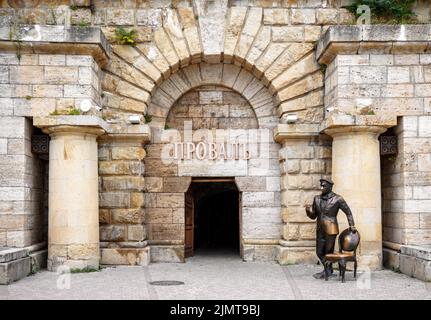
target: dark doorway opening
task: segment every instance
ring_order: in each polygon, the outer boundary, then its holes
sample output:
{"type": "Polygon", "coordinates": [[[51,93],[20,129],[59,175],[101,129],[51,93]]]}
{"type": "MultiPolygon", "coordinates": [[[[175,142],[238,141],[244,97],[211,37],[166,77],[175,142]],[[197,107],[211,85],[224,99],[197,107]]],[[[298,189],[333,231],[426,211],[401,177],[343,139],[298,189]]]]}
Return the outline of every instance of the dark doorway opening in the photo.
{"type": "Polygon", "coordinates": [[[219,253],[224,253],[240,255],[240,193],[232,179],[194,179],[186,195],[186,257],[196,254],[219,253]],[[189,225],[193,222],[193,228],[189,225]]]}

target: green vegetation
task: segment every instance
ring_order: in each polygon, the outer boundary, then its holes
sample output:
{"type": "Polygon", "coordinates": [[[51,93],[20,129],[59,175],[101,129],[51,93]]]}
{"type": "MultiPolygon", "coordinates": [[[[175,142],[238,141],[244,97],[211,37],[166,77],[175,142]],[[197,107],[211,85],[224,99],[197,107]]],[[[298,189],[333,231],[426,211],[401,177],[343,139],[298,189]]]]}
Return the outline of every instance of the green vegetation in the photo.
{"type": "Polygon", "coordinates": [[[78,25],[80,27],[87,27],[91,25],[91,23],[89,22],[84,21],[80,21],[78,25]]]}
{"type": "Polygon", "coordinates": [[[70,9],[73,11],[76,11],[78,8],[78,6],[74,4],[72,5],[70,5],[70,9]]]}
{"type": "Polygon", "coordinates": [[[68,115],[79,115],[81,114],[80,110],[76,108],[73,108],[68,111],[68,115]]]}
{"type": "Polygon", "coordinates": [[[9,40],[13,42],[16,49],[16,55],[19,62],[21,61],[22,53],[21,55],[22,44],[20,38],[19,27],[16,21],[10,24],[9,35],[9,40]]]}
{"type": "Polygon", "coordinates": [[[128,31],[122,27],[118,27],[115,32],[116,36],[117,39],[120,44],[122,44],[134,46],[136,45],[135,38],[136,40],[136,30],[132,29],[129,31],[128,31]]]}
{"type": "Polygon", "coordinates": [[[81,113],[81,111],[80,110],[72,106],[65,110],[56,110],[50,113],[50,115],[80,115],[81,113]]]}
{"type": "Polygon", "coordinates": [[[28,95],[24,98],[27,100],[31,100],[32,98],[32,96],[28,95]]]}
{"type": "Polygon", "coordinates": [[[326,69],[327,69],[327,65],[325,64],[321,64],[320,67],[321,72],[325,75],[326,69]]]}
{"type": "Polygon", "coordinates": [[[101,270],[99,269],[98,269],[90,267],[87,267],[83,268],[72,268],[70,271],[70,273],[84,273],[97,272],[101,270]]]}
{"type": "Polygon", "coordinates": [[[152,120],[152,116],[147,114],[144,116],[145,122],[146,123],[150,123],[152,120]]]}
{"type": "Polygon", "coordinates": [[[416,16],[413,11],[413,6],[416,0],[356,0],[353,5],[345,6],[346,8],[358,17],[361,15],[357,13],[358,6],[365,5],[370,7],[371,13],[372,23],[377,24],[399,24],[416,23],[416,16]]]}

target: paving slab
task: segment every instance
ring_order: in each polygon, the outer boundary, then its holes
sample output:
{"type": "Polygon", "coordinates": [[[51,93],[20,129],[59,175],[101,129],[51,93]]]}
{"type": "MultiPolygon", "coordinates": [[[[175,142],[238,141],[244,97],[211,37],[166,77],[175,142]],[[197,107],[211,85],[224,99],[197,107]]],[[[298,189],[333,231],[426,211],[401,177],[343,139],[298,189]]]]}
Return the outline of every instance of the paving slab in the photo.
{"type": "Polygon", "coordinates": [[[346,272],[346,282],[342,284],[336,276],[327,281],[314,279],[311,274],[320,271],[321,267],[316,265],[301,265],[281,266],[275,263],[261,262],[243,262],[238,256],[223,254],[200,255],[187,259],[187,263],[154,263],[147,266],[130,266],[107,267],[98,272],[58,275],[54,272],[42,271],[7,286],[0,286],[0,299],[98,299],[102,300],[119,299],[138,299],[149,300],[166,299],[170,300],[181,299],[234,299],[252,299],[299,300],[303,299],[314,300],[351,299],[431,299],[431,284],[388,270],[384,270],[368,273],[359,273],[356,282],[351,272],[346,272]],[[168,286],[160,286],[150,285],[149,282],[168,280],[184,282],[184,285],[168,286]]]}

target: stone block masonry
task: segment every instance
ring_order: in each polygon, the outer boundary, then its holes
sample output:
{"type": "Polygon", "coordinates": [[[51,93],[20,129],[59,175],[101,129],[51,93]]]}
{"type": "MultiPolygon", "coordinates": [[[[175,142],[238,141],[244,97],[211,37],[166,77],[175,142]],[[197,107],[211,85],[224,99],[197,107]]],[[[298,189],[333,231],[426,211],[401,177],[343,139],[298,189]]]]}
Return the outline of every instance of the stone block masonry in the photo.
{"type": "Polygon", "coordinates": [[[319,194],[320,178],[331,176],[331,140],[327,135],[304,136],[298,136],[286,137],[280,150],[281,211],[283,224],[282,235],[282,239],[278,254],[277,259],[280,264],[286,264],[310,262],[316,262],[315,250],[314,246],[316,222],[310,219],[306,216],[304,207],[306,204],[311,205],[315,195],[319,194]]]}
{"type": "Polygon", "coordinates": [[[144,206],[144,187],[145,183],[143,158],[147,155],[143,145],[142,138],[137,137],[119,140],[114,137],[107,137],[100,140],[98,153],[99,165],[99,209],[101,260],[101,264],[112,264],[145,265],[149,263],[150,255],[146,240],[147,236],[146,217],[144,206]]]}
{"type": "MultiPolygon", "coordinates": [[[[19,60],[16,53],[0,53],[0,68],[2,76],[0,83],[0,100],[5,107],[0,111],[2,115],[10,115],[23,117],[42,116],[47,116],[51,114],[67,114],[72,109],[79,109],[82,100],[90,100],[93,106],[101,106],[100,68],[92,56],[82,55],[48,54],[22,54],[19,60]]],[[[87,114],[98,114],[97,109],[93,109],[87,114]]]]}
{"type": "Polygon", "coordinates": [[[396,55],[384,54],[364,54],[355,55],[338,55],[328,67],[325,78],[326,83],[325,90],[325,105],[326,109],[353,114],[374,114],[395,112],[399,115],[420,115],[427,112],[429,108],[431,94],[430,87],[431,79],[430,75],[431,69],[429,63],[431,55],[427,54],[400,54],[396,55]]]}
{"type": "Polygon", "coordinates": [[[43,232],[44,218],[43,214],[44,168],[44,162],[31,152],[32,121],[24,117],[4,116],[0,118],[0,139],[3,145],[0,159],[0,246],[5,247],[25,247],[39,242],[43,240],[43,232]]]}

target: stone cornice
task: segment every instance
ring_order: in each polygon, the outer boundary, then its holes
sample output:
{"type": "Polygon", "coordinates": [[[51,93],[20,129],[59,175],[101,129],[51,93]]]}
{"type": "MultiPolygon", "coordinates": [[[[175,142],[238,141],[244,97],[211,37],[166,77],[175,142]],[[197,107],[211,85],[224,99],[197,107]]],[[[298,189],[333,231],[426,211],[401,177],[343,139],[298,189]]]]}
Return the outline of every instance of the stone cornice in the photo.
{"type": "Polygon", "coordinates": [[[358,115],[336,114],[332,114],[327,117],[322,123],[320,129],[321,132],[326,134],[331,135],[343,132],[372,132],[381,133],[387,130],[386,129],[397,125],[397,119],[396,115],[358,115]]]}
{"type": "Polygon", "coordinates": [[[422,53],[431,52],[431,24],[426,24],[422,25],[374,25],[352,26],[331,26],[317,44],[316,56],[320,64],[328,64],[339,54],[365,54],[369,53],[378,54],[391,54],[422,53]]]}
{"type": "Polygon", "coordinates": [[[278,124],[274,131],[274,140],[279,143],[281,143],[286,140],[291,139],[306,139],[312,136],[319,136],[319,124],[278,124]]]}
{"type": "Polygon", "coordinates": [[[37,127],[42,128],[44,131],[49,132],[55,130],[60,127],[76,128],[81,131],[90,130],[92,128],[100,130],[103,135],[102,139],[119,140],[140,140],[144,143],[149,142],[151,137],[151,130],[149,126],[145,124],[137,125],[125,125],[109,124],[99,117],[83,115],[61,115],[57,116],[37,117],[33,117],[33,124],[37,127]]]}
{"type": "Polygon", "coordinates": [[[20,52],[25,53],[61,54],[91,55],[102,67],[109,61],[111,54],[111,47],[104,35],[99,27],[78,27],[74,26],[70,27],[49,25],[21,25],[15,28],[8,26],[0,26],[0,51],[17,51],[17,42],[20,42],[20,52]]]}

